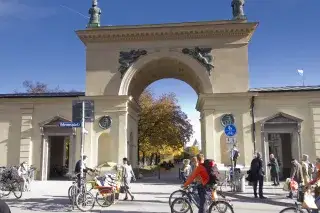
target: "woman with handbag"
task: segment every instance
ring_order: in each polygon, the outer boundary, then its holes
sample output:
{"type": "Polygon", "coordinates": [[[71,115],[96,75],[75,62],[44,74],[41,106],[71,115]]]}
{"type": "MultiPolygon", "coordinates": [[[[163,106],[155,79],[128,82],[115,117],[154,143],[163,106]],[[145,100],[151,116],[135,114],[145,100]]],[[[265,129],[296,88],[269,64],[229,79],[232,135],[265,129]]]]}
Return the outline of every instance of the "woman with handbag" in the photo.
{"type": "Polygon", "coordinates": [[[133,199],[134,201],[134,196],[132,194],[130,190],[130,184],[132,180],[135,181],[136,179],[132,168],[131,165],[128,164],[128,160],[127,158],[123,158],[122,174],[123,190],[125,194],[125,196],[124,200],[128,200],[128,195],[130,195],[132,201],[133,199]]]}

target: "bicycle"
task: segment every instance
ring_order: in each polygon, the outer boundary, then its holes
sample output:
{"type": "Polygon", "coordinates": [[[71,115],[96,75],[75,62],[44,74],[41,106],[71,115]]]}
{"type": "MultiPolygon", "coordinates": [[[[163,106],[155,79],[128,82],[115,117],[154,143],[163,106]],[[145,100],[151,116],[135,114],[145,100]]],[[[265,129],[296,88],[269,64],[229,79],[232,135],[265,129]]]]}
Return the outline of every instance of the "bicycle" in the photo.
{"type": "Polygon", "coordinates": [[[233,192],[236,188],[236,184],[234,180],[235,178],[234,174],[235,172],[234,173],[231,166],[229,169],[229,172],[225,171],[225,176],[223,180],[224,181],[219,182],[218,185],[220,187],[220,191],[226,191],[222,189],[224,186],[226,190],[229,186],[233,192]]]}
{"type": "Polygon", "coordinates": [[[116,178],[109,174],[104,181],[109,183],[109,186],[100,186],[94,181],[91,182],[92,186],[92,189],[95,189],[99,191],[96,194],[95,199],[99,206],[104,207],[108,207],[115,203],[117,199],[116,198],[116,194],[119,190],[115,182],[116,182],[116,178]],[[109,180],[106,179],[108,178],[109,180]]]}
{"type": "Polygon", "coordinates": [[[303,208],[301,204],[303,201],[304,197],[303,192],[304,194],[304,186],[302,186],[301,184],[298,186],[297,199],[298,202],[295,202],[295,205],[290,207],[288,207],[280,211],[279,213],[290,213],[288,212],[302,213],[306,212],[311,213],[311,210],[309,209],[303,208]]]}
{"type": "MultiPolygon", "coordinates": [[[[177,198],[173,200],[171,205],[170,206],[171,212],[173,213],[178,212],[174,208],[176,204],[182,204],[182,208],[181,206],[179,212],[181,212],[186,213],[189,211],[193,213],[193,210],[192,205],[195,205],[198,209],[199,207],[199,198],[195,192],[194,190],[194,186],[190,187],[190,186],[185,189],[180,191],[184,191],[184,193],[182,197],[177,198]]],[[[232,213],[234,213],[233,208],[233,206],[228,202],[224,200],[220,200],[216,198],[213,200],[207,201],[208,203],[209,208],[208,209],[210,213],[213,210],[219,210],[217,211],[222,212],[226,213],[229,208],[231,212],[232,213]],[[222,211],[222,208],[218,206],[223,204],[224,208],[222,211]]],[[[212,190],[216,190],[215,188],[212,190]]]]}
{"type": "Polygon", "coordinates": [[[11,193],[12,192],[17,199],[20,199],[22,196],[23,192],[20,181],[15,180],[6,180],[8,181],[4,181],[0,182],[1,197],[4,196],[9,196],[11,193]],[[9,181],[11,182],[8,182],[9,181]]]}
{"type": "Polygon", "coordinates": [[[295,205],[291,207],[288,207],[280,211],[279,213],[287,213],[291,212],[300,213],[304,213],[306,212],[311,213],[311,210],[302,208],[301,204],[299,204],[296,202],[295,201],[295,205]]]}
{"type": "MultiPolygon", "coordinates": [[[[173,200],[175,199],[174,196],[178,196],[175,198],[181,197],[185,197],[187,192],[185,191],[187,190],[180,189],[171,193],[169,197],[169,206],[171,206],[173,200]]],[[[197,190],[197,184],[191,184],[189,189],[191,193],[192,192],[193,192],[193,196],[195,196],[195,199],[198,200],[199,200],[197,190]]],[[[222,191],[218,190],[217,191],[217,195],[222,198],[222,200],[226,201],[230,203],[230,200],[227,199],[225,195],[224,195],[222,191]]]]}
{"type": "Polygon", "coordinates": [[[9,196],[11,193],[12,192],[17,199],[20,199],[22,196],[23,191],[21,183],[22,181],[21,177],[19,176],[17,168],[13,166],[14,167],[1,167],[0,182],[0,192],[1,190],[0,196],[9,196]]]}
{"type": "Polygon", "coordinates": [[[85,178],[82,178],[80,183],[80,187],[79,188],[77,184],[76,192],[77,190],[77,193],[74,201],[78,209],[82,211],[83,212],[91,211],[94,208],[95,204],[95,199],[91,192],[92,188],[88,190],[86,186],[86,183],[85,178]]]}
{"type": "Polygon", "coordinates": [[[79,184],[77,176],[81,173],[76,173],[71,179],[73,180],[72,185],[69,187],[68,192],[68,196],[72,206],[72,211],[76,205],[78,209],[82,211],[89,211],[94,208],[95,201],[93,202],[91,201],[95,199],[94,198],[92,194],[89,192],[93,189],[92,188],[88,190],[86,186],[87,186],[87,183],[84,176],[80,181],[80,183],[79,184]],[[87,207],[88,207],[88,209],[84,208],[87,207]],[[80,188],[79,186],[80,184],[80,188]]]}

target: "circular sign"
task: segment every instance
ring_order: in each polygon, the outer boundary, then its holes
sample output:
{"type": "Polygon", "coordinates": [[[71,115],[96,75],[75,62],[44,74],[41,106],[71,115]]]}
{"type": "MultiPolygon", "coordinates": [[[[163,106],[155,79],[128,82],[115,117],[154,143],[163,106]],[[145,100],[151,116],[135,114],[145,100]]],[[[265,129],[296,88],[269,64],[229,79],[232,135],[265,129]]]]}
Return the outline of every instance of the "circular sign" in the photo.
{"type": "Polygon", "coordinates": [[[226,127],[228,125],[233,125],[235,123],[235,119],[233,115],[231,114],[224,114],[221,118],[221,122],[222,126],[226,127]]]}
{"type": "Polygon", "coordinates": [[[237,131],[235,126],[233,125],[227,125],[224,130],[225,134],[229,137],[231,137],[235,135],[236,135],[237,131]]]}
{"type": "Polygon", "coordinates": [[[111,127],[112,121],[111,117],[109,116],[104,116],[99,119],[99,124],[100,128],[105,129],[107,129],[111,127]]]}

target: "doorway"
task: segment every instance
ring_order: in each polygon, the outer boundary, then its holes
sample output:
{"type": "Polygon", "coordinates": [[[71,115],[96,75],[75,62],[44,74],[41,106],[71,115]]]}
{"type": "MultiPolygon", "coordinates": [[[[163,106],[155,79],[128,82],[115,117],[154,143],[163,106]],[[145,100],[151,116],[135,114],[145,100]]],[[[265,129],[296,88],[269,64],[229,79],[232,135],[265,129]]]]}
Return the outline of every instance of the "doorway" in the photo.
{"type": "Polygon", "coordinates": [[[293,157],[292,152],[292,134],[290,133],[268,133],[269,150],[269,154],[274,154],[275,157],[278,161],[280,169],[280,180],[284,180],[290,176],[291,168],[291,161],[293,157]]]}
{"type": "Polygon", "coordinates": [[[49,178],[51,180],[59,180],[66,179],[66,174],[68,173],[69,163],[69,153],[70,141],[70,137],[66,136],[49,136],[49,156],[48,160],[49,178]]]}

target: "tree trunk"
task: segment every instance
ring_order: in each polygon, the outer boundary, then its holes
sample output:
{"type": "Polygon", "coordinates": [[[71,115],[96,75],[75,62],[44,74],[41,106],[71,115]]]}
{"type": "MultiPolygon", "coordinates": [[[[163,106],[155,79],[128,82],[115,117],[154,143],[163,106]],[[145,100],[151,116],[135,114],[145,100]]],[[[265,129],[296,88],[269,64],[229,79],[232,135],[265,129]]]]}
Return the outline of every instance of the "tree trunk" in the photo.
{"type": "Polygon", "coordinates": [[[142,152],[142,163],[144,167],[145,165],[145,152],[142,152]]]}

